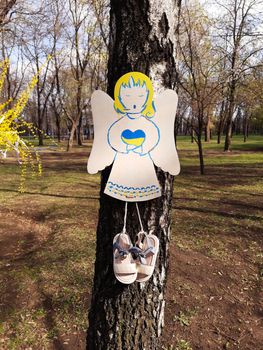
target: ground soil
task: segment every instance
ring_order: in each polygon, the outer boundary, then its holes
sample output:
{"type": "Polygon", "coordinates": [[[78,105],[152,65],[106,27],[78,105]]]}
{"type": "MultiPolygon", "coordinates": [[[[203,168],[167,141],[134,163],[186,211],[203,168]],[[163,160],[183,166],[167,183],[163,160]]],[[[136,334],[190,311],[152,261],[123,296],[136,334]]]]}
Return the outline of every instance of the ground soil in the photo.
{"type": "MultiPolygon", "coordinates": [[[[221,349],[263,350],[263,301],[262,278],[263,270],[262,259],[262,227],[259,223],[263,199],[262,195],[247,190],[241,198],[231,197],[229,187],[241,182],[245,184],[249,182],[248,174],[241,176],[238,168],[227,168],[225,173],[219,176],[217,169],[211,167],[207,182],[203,181],[199,186],[210,193],[220,186],[220,197],[202,198],[198,189],[198,183],[193,184],[196,190],[191,190],[186,194],[182,192],[175,192],[173,215],[174,220],[173,233],[170,248],[170,263],[167,283],[165,325],[162,340],[163,348],[170,349],[216,350],[221,349]],[[218,217],[225,220],[226,230],[223,221],[214,222],[218,217]],[[256,225],[251,225],[245,220],[254,220],[256,225]],[[210,221],[210,226],[203,225],[204,220],[210,221]],[[202,200],[202,205],[196,204],[198,197],[202,200]],[[234,229],[240,224],[242,229],[238,231],[234,229]],[[228,192],[228,196],[224,195],[224,190],[228,192]],[[215,233],[210,227],[215,227],[215,233]]],[[[32,195],[32,201],[25,202],[23,207],[0,202],[0,251],[1,293],[0,297],[1,321],[7,321],[9,316],[24,305],[29,308],[33,305],[42,305],[45,311],[45,317],[41,319],[39,327],[44,327],[53,322],[53,306],[41,289],[41,285],[28,284],[26,289],[21,289],[18,283],[18,279],[14,272],[26,266],[37,264],[36,254],[50,244],[55,237],[56,219],[51,217],[36,205],[35,195],[32,195]]],[[[55,153],[42,155],[45,171],[54,170],[61,172],[81,169],[87,156],[86,151],[75,154],[55,153]]],[[[85,349],[85,332],[78,330],[65,335],[58,333],[47,346],[48,349],[85,349]]],[[[195,167],[188,166],[182,174],[189,180],[199,170],[195,167]]],[[[65,189],[63,193],[56,193],[53,198],[67,197],[68,193],[65,189]]],[[[254,171],[253,178],[262,176],[262,167],[254,171]]],[[[0,333],[0,348],[5,349],[5,334],[2,338],[0,333]]],[[[3,192],[17,192],[16,188],[2,188],[3,192]]],[[[86,300],[84,305],[88,306],[89,298],[88,293],[82,297],[86,300]]],[[[97,201],[97,194],[92,194],[90,200],[97,201]]],[[[91,187],[98,186],[91,183],[91,187]]],[[[32,349],[38,348],[33,345],[32,349]]]]}

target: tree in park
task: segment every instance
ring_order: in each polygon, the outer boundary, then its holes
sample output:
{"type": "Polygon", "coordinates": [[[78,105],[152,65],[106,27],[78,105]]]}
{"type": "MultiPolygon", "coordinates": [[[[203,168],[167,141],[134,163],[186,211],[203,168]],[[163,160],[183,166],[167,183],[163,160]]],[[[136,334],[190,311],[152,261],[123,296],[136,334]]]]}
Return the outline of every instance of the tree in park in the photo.
{"type": "Polygon", "coordinates": [[[236,102],[239,111],[242,111],[240,120],[243,124],[238,126],[238,118],[236,115],[235,122],[235,127],[237,133],[238,129],[242,129],[244,142],[246,142],[248,137],[249,126],[250,122],[262,103],[262,96],[260,93],[262,90],[262,79],[260,76],[259,72],[255,72],[253,75],[249,75],[243,80],[241,85],[237,91],[236,98],[236,102]]]}
{"type": "Polygon", "coordinates": [[[224,54],[227,59],[226,69],[227,71],[227,88],[226,96],[227,100],[225,114],[226,133],[224,151],[230,151],[233,119],[237,105],[236,103],[238,89],[245,75],[249,73],[262,64],[258,61],[258,55],[262,50],[262,46],[259,39],[263,36],[260,30],[262,22],[261,14],[259,9],[262,4],[261,0],[231,0],[227,1],[218,1],[222,15],[217,29],[218,35],[218,47],[224,54]]]}
{"type": "MultiPolygon", "coordinates": [[[[160,241],[159,257],[152,279],[146,283],[135,283],[128,285],[121,284],[115,278],[113,273],[112,242],[114,236],[122,230],[124,214],[124,202],[112,198],[103,193],[111,169],[109,167],[102,171],[100,201],[99,220],[97,230],[97,243],[94,281],[91,304],[89,312],[89,328],[87,334],[87,349],[91,350],[108,349],[160,349],[160,337],[164,323],[165,291],[168,263],[168,251],[170,236],[170,217],[172,204],[173,182],[173,177],[157,168],[157,174],[159,182],[162,188],[162,197],[148,201],[140,203],[139,208],[141,213],[143,226],[147,231],[156,235],[160,241]]],[[[121,2],[112,0],[110,15],[110,33],[108,75],[108,94],[113,97],[113,92],[116,81],[124,74],[130,71],[139,71],[149,76],[153,82],[155,91],[160,92],[166,88],[175,88],[177,81],[175,62],[175,35],[177,20],[177,15],[181,4],[172,0],[128,1],[121,2]]],[[[128,204],[127,231],[134,242],[140,228],[135,204],[128,204]]]]}
{"type": "Polygon", "coordinates": [[[183,6],[180,15],[180,30],[177,36],[178,60],[178,77],[180,90],[188,97],[189,104],[191,111],[191,132],[193,140],[197,143],[198,147],[200,164],[200,173],[204,175],[204,161],[202,141],[203,130],[206,129],[206,141],[210,140],[210,131],[212,122],[211,117],[219,92],[222,88],[222,81],[219,71],[219,64],[221,58],[214,49],[210,37],[206,34],[211,30],[212,23],[207,14],[197,1],[192,4],[183,6]]]}
{"type": "Polygon", "coordinates": [[[90,91],[94,86],[98,86],[100,82],[99,76],[102,75],[103,65],[104,43],[102,38],[98,34],[98,27],[102,25],[100,9],[104,7],[103,1],[96,1],[68,0],[64,2],[69,14],[68,24],[68,28],[66,28],[67,38],[66,44],[70,49],[69,59],[70,63],[68,69],[62,71],[60,82],[60,100],[63,111],[70,125],[70,133],[68,141],[67,150],[69,150],[73,147],[74,137],[76,135],[78,144],[82,146],[83,136],[83,126],[84,110],[88,107],[90,91]],[[63,85],[63,80],[66,83],[63,85]]]}

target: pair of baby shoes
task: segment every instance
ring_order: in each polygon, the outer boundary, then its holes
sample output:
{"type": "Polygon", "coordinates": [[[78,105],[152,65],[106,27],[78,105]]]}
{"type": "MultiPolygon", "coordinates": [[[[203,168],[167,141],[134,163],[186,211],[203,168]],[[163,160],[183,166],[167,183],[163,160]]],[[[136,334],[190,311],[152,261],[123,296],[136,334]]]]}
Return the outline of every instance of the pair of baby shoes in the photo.
{"type": "Polygon", "coordinates": [[[117,280],[124,284],[130,284],[136,281],[141,282],[145,282],[150,279],[153,273],[159,249],[159,239],[155,235],[147,233],[143,231],[139,232],[137,236],[137,240],[134,247],[129,236],[125,230],[115,236],[113,242],[113,267],[115,276],[117,280]]]}

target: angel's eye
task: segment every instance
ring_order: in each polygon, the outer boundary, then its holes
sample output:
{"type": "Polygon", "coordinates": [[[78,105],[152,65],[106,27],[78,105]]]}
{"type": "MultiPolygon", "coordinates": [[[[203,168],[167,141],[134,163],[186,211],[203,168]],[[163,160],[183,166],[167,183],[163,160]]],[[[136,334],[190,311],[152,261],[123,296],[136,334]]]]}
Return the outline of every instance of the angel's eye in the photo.
{"type": "Polygon", "coordinates": [[[137,97],[144,97],[144,95],[140,95],[137,97]]]}
{"type": "Polygon", "coordinates": [[[126,97],[130,97],[130,95],[126,95],[126,97]]]}

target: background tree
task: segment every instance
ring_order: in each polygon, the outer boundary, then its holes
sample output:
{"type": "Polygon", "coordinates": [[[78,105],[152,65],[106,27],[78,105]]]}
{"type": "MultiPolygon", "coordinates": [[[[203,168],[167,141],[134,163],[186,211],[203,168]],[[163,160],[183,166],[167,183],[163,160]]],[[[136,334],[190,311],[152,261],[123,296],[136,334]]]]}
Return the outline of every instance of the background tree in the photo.
{"type": "Polygon", "coordinates": [[[24,20],[27,24],[21,36],[21,38],[23,45],[24,54],[29,63],[29,68],[33,71],[34,75],[38,75],[38,81],[33,96],[36,112],[36,123],[39,142],[39,146],[43,146],[44,135],[43,131],[45,126],[45,120],[48,103],[51,93],[54,87],[54,75],[50,68],[50,61],[55,48],[55,44],[52,38],[50,27],[51,27],[51,22],[49,16],[49,9],[47,6],[46,0],[43,0],[38,4],[39,10],[38,14],[33,17],[25,17],[24,20]],[[44,69],[42,69],[40,74],[40,66],[47,62],[44,69]]]}
{"type": "Polygon", "coordinates": [[[236,104],[236,95],[239,84],[245,74],[247,74],[257,66],[257,55],[262,49],[262,45],[259,40],[262,36],[262,34],[258,29],[262,21],[258,7],[263,3],[259,0],[230,0],[226,2],[218,2],[220,11],[222,12],[221,23],[218,27],[219,38],[223,39],[223,45],[218,44],[225,52],[225,56],[228,60],[227,65],[228,72],[227,87],[227,92],[226,125],[226,133],[224,149],[226,151],[230,151],[232,131],[232,125],[236,104]]]}
{"type": "Polygon", "coordinates": [[[179,87],[184,90],[188,98],[191,126],[191,130],[194,130],[193,138],[196,142],[198,146],[200,165],[200,172],[204,175],[204,161],[202,141],[203,131],[206,130],[206,140],[210,140],[211,116],[217,96],[222,86],[222,82],[220,78],[218,66],[221,59],[217,54],[212,45],[211,38],[207,35],[212,27],[212,23],[207,14],[197,1],[191,4],[183,6],[180,15],[180,30],[177,36],[179,79],[179,87]]]}
{"type": "MultiPolygon", "coordinates": [[[[244,142],[246,142],[248,137],[249,131],[250,122],[258,113],[262,107],[263,89],[262,70],[258,70],[250,74],[245,76],[240,85],[237,91],[236,102],[238,112],[234,121],[235,128],[236,134],[242,132],[244,137],[244,142]]],[[[256,133],[256,130],[253,131],[256,133]]]]}
{"type": "MultiPolygon", "coordinates": [[[[54,73],[54,84],[51,93],[49,102],[49,106],[55,120],[54,120],[56,127],[57,137],[57,141],[60,142],[61,140],[61,127],[63,114],[63,110],[61,102],[61,93],[60,72],[65,62],[65,53],[62,49],[64,40],[63,33],[66,24],[65,19],[66,15],[65,14],[63,1],[57,0],[51,2],[50,6],[50,10],[52,19],[52,27],[51,33],[53,45],[53,48],[51,64],[51,68],[54,73]]],[[[52,114],[51,116],[51,124],[52,122],[52,114]]]]}
{"type": "MultiPolygon", "coordinates": [[[[109,0],[56,0],[52,1],[42,0],[35,2],[28,0],[16,0],[7,14],[1,35],[2,46],[0,52],[2,59],[10,58],[11,63],[2,92],[8,98],[16,98],[18,93],[25,87],[36,68],[36,48],[39,64],[43,63],[51,52],[52,58],[46,71],[46,79],[44,70],[39,80],[38,93],[34,94],[24,112],[25,119],[34,122],[36,126],[54,134],[57,138],[67,140],[67,149],[71,148],[76,140],[80,145],[86,137],[92,138],[93,130],[90,107],[90,96],[93,89],[106,86],[107,63],[109,40],[109,0]]],[[[240,122],[246,114],[242,108],[246,105],[239,102],[239,87],[246,94],[249,90],[249,81],[262,65],[261,53],[263,36],[260,15],[260,0],[251,0],[216,2],[212,7],[196,0],[182,2],[180,26],[177,47],[177,62],[180,79],[179,93],[184,102],[184,106],[179,105],[175,129],[175,133],[189,135],[192,141],[196,139],[199,157],[203,158],[202,143],[205,139],[208,143],[212,129],[216,131],[219,144],[223,135],[232,135],[229,128],[234,124],[236,133],[240,128],[240,122]],[[230,87],[234,85],[235,103],[231,103],[233,92],[230,87]],[[239,107],[239,118],[235,118],[239,107]]],[[[12,2],[6,1],[1,3],[6,5],[12,2]]],[[[41,145],[43,136],[39,135],[41,145]]]]}
{"type": "Polygon", "coordinates": [[[66,61],[66,66],[63,73],[64,77],[67,70],[67,84],[70,84],[70,90],[65,84],[60,91],[61,97],[60,99],[65,115],[69,121],[70,129],[67,148],[69,150],[73,147],[74,136],[76,136],[78,144],[81,145],[83,140],[83,133],[82,129],[83,121],[83,114],[89,103],[89,98],[91,93],[91,89],[101,84],[98,81],[98,77],[102,76],[103,68],[103,39],[99,35],[99,26],[103,24],[98,23],[93,11],[94,7],[92,1],[85,2],[78,0],[68,0],[65,5],[68,10],[67,21],[67,35],[65,43],[70,48],[69,57],[69,62],[66,61]]]}
{"type": "Polygon", "coordinates": [[[13,8],[17,1],[18,0],[1,0],[0,3],[0,30],[2,29],[4,25],[8,23],[11,17],[10,12],[12,8],[13,8]],[[9,18],[8,16],[9,14],[9,18]]]}

